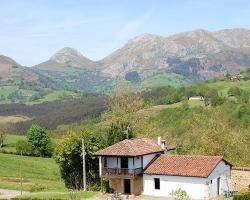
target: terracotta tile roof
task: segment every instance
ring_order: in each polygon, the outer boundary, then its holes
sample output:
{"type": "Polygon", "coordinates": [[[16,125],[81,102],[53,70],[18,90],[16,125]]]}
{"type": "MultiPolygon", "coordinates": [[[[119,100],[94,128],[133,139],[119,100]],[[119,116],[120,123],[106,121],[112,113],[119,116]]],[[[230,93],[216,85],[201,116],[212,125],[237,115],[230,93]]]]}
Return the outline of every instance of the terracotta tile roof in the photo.
{"type": "Polygon", "coordinates": [[[152,153],[164,151],[157,143],[157,142],[151,139],[147,138],[138,138],[134,139],[126,139],[113,145],[106,148],[97,152],[96,151],[96,155],[114,156],[137,156],[144,155],[152,153]]]}
{"type": "Polygon", "coordinates": [[[147,166],[144,171],[145,174],[153,174],[162,175],[179,176],[200,177],[208,177],[210,174],[219,163],[219,162],[223,160],[227,163],[223,158],[222,156],[197,156],[175,155],[169,155],[163,154],[154,160],[154,162],[147,166]]]}

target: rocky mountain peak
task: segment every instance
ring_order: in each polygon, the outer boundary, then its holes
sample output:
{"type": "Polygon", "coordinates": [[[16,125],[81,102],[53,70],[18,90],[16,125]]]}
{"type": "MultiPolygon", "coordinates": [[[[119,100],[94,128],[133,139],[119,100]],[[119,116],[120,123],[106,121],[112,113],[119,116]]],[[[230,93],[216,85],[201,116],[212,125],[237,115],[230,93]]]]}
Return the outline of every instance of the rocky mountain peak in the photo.
{"type": "Polygon", "coordinates": [[[65,47],[61,49],[56,52],[50,59],[51,60],[56,61],[58,63],[66,63],[76,59],[81,59],[85,58],[80,52],[70,47],[65,47]]]}
{"type": "Polygon", "coordinates": [[[148,33],[143,33],[145,34],[142,34],[133,38],[129,40],[127,44],[135,43],[140,42],[146,42],[154,40],[160,38],[161,36],[156,35],[148,33]]]}

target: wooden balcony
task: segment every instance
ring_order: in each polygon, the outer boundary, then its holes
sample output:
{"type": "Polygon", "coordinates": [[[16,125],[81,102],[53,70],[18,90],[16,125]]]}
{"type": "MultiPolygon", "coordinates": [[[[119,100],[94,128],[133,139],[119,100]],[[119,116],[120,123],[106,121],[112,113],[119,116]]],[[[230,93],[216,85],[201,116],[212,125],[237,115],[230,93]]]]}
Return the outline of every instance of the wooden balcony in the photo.
{"type": "Polygon", "coordinates": [[[142,168],[129,169],[123,168],[102,168],[102,177],[111,178],[123,178],[132,179],[138,176],[141,176],[143,171],[142,168]]]}

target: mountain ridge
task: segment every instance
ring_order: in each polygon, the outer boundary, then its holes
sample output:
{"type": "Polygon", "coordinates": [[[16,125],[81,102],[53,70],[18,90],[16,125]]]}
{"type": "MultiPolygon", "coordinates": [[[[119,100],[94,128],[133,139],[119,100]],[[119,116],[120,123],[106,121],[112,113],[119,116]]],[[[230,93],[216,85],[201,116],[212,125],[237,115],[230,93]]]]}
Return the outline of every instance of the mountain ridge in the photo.
{"type": "Polygon", "coordinates": [[[46,83],[49,81],[54,84],[59,81],[62,86],[71,89],[77,84],[77,89],[91,88],[95,88],[104,81],[102,86],[108,83],[110,89],[111,82],[120,79],[126,79],[131,80],[134,78],[138,81],[143,81],[149,78],[153,80],[160,76],[163,77],[160,79],[178,77],[178,79],[190,79],[189,83],[195,80],[207,80],[228,73],[237,73],[242,69],[250,67],[250,30],[237,28],[239,29],[226,29],[215,31],[209,31],[202,29],[197,29],[192,31],[182,32],[170,35],[164,36],[147,33],[137,36],[131,39],[123,46],[102,59],[97,61],[94,61],[82,55],[79,51],[70,47],[64,47],[53,54],[48,60],[30,68],[24,67],[17,63],[12,59],[0,59],[0,69],[5,78],[1,77],[1,82],[8,83],[9,80],[14,81],[17,76],[19,80],[36,81],[40,78],[47,87],[51,87],[46,83]]]}

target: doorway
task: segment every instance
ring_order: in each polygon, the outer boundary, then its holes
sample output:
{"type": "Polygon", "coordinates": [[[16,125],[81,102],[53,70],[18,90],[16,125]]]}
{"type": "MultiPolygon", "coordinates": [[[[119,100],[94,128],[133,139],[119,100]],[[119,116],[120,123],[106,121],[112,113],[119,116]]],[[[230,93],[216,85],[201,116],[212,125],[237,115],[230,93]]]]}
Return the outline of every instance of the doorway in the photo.
{"type": "Polygon", "coordinates": [[[126,169],[128,169],[128,157],[121,157],[121,168],[126,169]]]}
{"type": "Polygon", "coordinates": [[[131,183],[130,179],[124,179],[124,193],[126,194],[130,194],[131,192],[131,183]]]}

